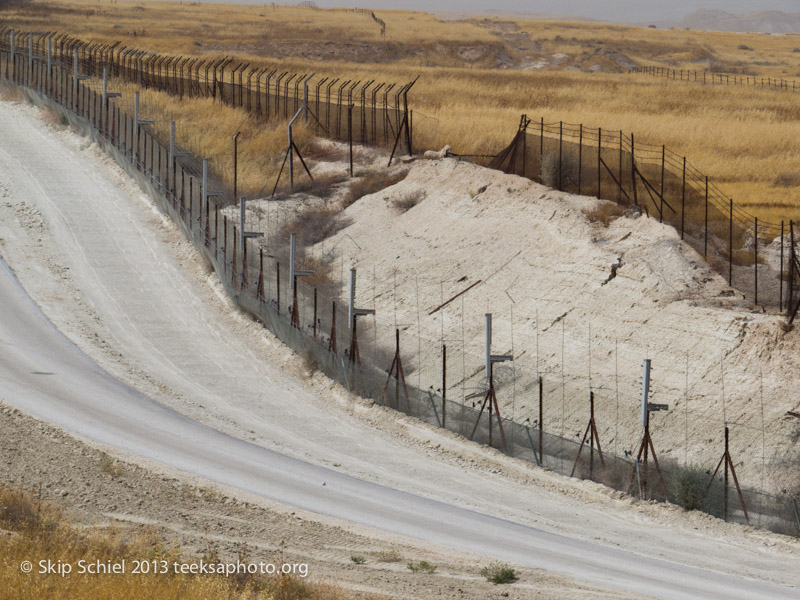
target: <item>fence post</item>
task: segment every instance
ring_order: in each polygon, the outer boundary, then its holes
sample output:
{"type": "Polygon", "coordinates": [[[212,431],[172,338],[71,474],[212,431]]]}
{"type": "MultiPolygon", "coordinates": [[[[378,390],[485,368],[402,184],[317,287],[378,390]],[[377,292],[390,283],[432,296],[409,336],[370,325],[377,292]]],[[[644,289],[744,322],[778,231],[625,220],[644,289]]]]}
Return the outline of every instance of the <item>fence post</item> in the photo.
{"type": "Polygon", "coordinates": [[[539,460],[541,465],[544,465],[543,454],[543,378],[539,375],[538,382],[539,417],[538,421],[539,429],[539,460]]]}
{"type": "Polygon", "coordinates": [[[754,219],[754,303],[758,306],[758,220],[756,216],[754,219]]]}
{"type": "Polygon", "coordinates": [[[134,163],[136,167],[138,152],[139,128],[139,104],[140,100],[139,91],[134,92],[134,116],[132,150],[134,163]]]}
{"type": "Polygon", "coordinates": [[[597,198],[600,199],[601,197],[601,177],[602,159],[601,155],[602,139],[602,129],[598,127],[598,144],[597,167],[597,198]]]}
{"type": "Polygon", "coordinates": [[[729,285],[732,286],[732,250],[733,246],[732,242],[733,218],[733,201],[734,200],[730,199],[729,206],[729,285]]]}
{"type": "Polygon", "coordinates": [[[527,128],[528,120],[526,115],[523,115],[522,120],[522,131],[521,129],[522,137],[522,176],[526,178],[526,166],[527,144],[527,128]]]}
{"type": "Polygon", "coordinates": [[[205,213],[206,215],[206,209],[208,202],[208,172],[209,158],[203,158],[202,167],[202,179],[201,202],[201,215],[205,213]]]}
{"type": "Polygon", "coordinates": [[[789,259],[788,272],[789,270],[788,289],[788,294],[787,292],[788,301],[786,306],[787,310],[790,310],[794,303],[794,271],[795,273],[794,264],[795,254],[794,247],[793,220],[790,220],[789,225],[789,236],[790,240],[789,259]]]}
{"type": "Polygon", "coordinates": [[[708,235],[708,202],[709,196],[708,189],[709,191],[708,180],[708,176],[705,176],[705,216],[704,223],[705,227],[704,244],[704,257],[707,257],[708,235]]]}
{"type": "Polygon", "coordinates": [[[442,428],[446,428],[446,388],[447,381],[446,377],[447,357],[447,350],[446,345],[442,344],[442,422],[441,424],[442,428]]]}
{"type": "Polygon", "coordinates": [[[349,172],[351,179],[354,173],[353,162],[353,149],[352,126],[352,114],[353,106],[354,105],[350,104],[347,109],[348,113],[348,141],[349,163],[349,172]]]}
{"type": "Polygon", "coordinates": [[[582,156],[583,134],[583,127],[582,122],[579,126],[579,150],[578,173],[578,185],[577,194],[581,196],[582,178],[582,156]]]}
{"type": "Polygon", "coordinates": [[[52,94],[51,84],[52,66],[52,37],[47,37],[47,69],[45,81],[45,88],[48,94],[52,94]]]}
{"type": "Polygon", "coordinates": [[[544,119],[545,118],[541,117],[540,122],[540,159],[539,163],[540,171],[540,180],[542,180],[541,174],[542,176],[543,156],[543,152],[544,130],[544,119]]]}
{"type": "Polygon", "coordinates": [[[561,192],[563,188],[562,183],[562,177],[563,143],[563,121],[559,121],[559,145],[558,168],[558,188],[561,192]]]}
{"type": "Polygon", "coordinates": [[[10,73],[10,77],[12,81],[16,81],[15,57],[16,43],[16,33],[14,29],[11,29],[10,36],[10,46],[9,57],[10,73]]]}
{"type": "Polygon", "coordinates": [[[633,131],[631,134],[631,171],[632,193],[635,205],[638,206],[638,196],[636,182],[635,150],[635,139],[633,131]]]}
{"type": "Polygon", "coordinates": [[[76,48],[73,52],[73,111],[77,113],[78,111],[78,52],[76,48]]]}
{"type": "Polygon", "coordinates": [[[28,82],[29,86],[31,85],[33,73],[33,33],[29,33],[28,36],[28,82]]]}
{"type": "Polygon", "coordinates": [[[780,263],[779,286],[779,312],[783,310],[783,303],[782,301],[783,297],[784,275],[784,222],[782,219],[781,224],[781,232],[780,237],[781,241],[780,246],[780,263]]]}
{"type": "Polygon", "coordinates": [[[622,186],[623,164],[623,134],[621,129],[619,135],[619,163],[618,186],[619,186],[618,193],[618,203],[621,203],[622,199],[622,186]]]}
{"type": "Polygon", "coordinates": [[[168,186],[170,189],[173,196],[173,203],[174,205],[175,183],[175,122],[173,119],[170,123],[169,155],[168,178],[168,186]]]}
{"type": "Polygon", "coordinates": [[[685,230],[685,208],[686,186],[686,157],[684,157],[683,160],[682,188],[681,216],[681,239],[684,240],[685,230]]]}
{"type": "Polygon", "coordinates": [[[661,171],[660,194],[660,223],[663,223],[664,194],[665,178],[665,145],[662,145],[662,154],[661,171]]]}

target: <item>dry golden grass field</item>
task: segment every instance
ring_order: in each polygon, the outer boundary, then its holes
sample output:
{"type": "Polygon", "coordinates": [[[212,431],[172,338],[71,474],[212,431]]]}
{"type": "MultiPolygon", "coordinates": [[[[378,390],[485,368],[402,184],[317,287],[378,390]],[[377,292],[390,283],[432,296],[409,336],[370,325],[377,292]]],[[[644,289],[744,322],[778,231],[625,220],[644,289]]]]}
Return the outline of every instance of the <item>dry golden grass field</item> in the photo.
{"type": "MultiPolygon", "coordinates": [[[[640,143],[665,144],[709,176],[737,202],[767,222],[800,217],[800,93],[664,81],[644,75],[626,74],[631,65],[654,65],[800,80],[800,35],[779,36],[671,30],[577,22],[517,21],[490,19],[444,20],[432,14],[384,10],[375,14],[386,23],[386,36],[368,13],[266,5],[226,5],[168,2],[63,2],[34,2],[3,11],[3,21],[22,30],[63,30],[88,40],[103,41],[120,40],[128,46],[187,56],[232,55],[264,66],[280,64],[283,69],[356,79],[406,81],[421,76],[410,96],[416,149],[437,148],[449,143],[458,153],[496,153],[511,140],[521,113],[550,122],[562,121],[635,133],[640,143]]],[[[192,135],[191,148],[214,158],[229,145],[230,134],[247,117],[239,111],[198,101],[180,109],[187,121],[201,124],[192,135]]],[[[273,169],[281,128],[252,135],[245,143],[245,169],[273,169]]],[[[245,173],[245,190],[261,189],[266,173],[245,173]]],[[[179,105],[165,98],[155,103],[176,113],[179,105]]]]}
{"type": "MultiPolygon", "coordinates": [[[[54,505],[41,499],[37,494],[23,489],[0,486],[0,581],[0,600],[59,600],[67,598],[102,598],[106,600],[121,600],[131,598],[139,600],[176,600],[191,599],[218,600],[350,600],[355,596],[333,585],[306,581],[295,575],[266,576],[245,574],[228,577],[222,574],[195,575],[178,573],[160,574],[152,573],[134,574],[134,561],[155,564],[159,569],[186,561],[178,548],[167,546],[152,531],[118,532],[105,528],[83,530],[71,524],[68,516],[54,505]],[[27,560],[33,562],[34,574],[39,572],[39,561],[46,556],[54,564],[70,564],[74,570],[71,575],[36,576],[22,571],[20,565],[27,560]],[[120,564],[125,560],[125,574],[109,573],[82,576],[78,574],[79,561],[94,565],[120,564]]],[[[222,561],[212,553],[203,558],[208,562],[214,563],[222,561]]],[[[359,598],[378,598],[359,594],[359,598]]]]}

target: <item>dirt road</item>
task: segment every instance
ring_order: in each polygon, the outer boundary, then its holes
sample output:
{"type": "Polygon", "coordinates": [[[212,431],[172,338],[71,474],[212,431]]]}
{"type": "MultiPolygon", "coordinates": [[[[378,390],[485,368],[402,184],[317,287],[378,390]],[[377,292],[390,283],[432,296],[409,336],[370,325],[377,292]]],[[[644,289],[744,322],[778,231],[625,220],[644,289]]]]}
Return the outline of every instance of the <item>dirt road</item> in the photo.
{"type": "Polygon", "coordinates": [[[19,277],[21,288],[5,267],[0,278],[3,393],[10,404],[86,438],[236,488],[356,524],[527,565],[573,575],[580,580],[662,598],[788,598],[796,596],[797,544],[782,543],[780,553],[734,527],[705,532],[677,519],[635,513],[626,501],[595,493],[592,485],[574,484],[572,496],[560,494],[558,477],[529,472],[519,465],[392,414],[352,400],[319,379],[310,383],[297,378],[287,352],[260,328],[231,312],[185,243],[126,178],[81,137],[39,123],[32,109],[3,103],[0,113],[0,169],[3,191],[3,255],[19,277]]]}

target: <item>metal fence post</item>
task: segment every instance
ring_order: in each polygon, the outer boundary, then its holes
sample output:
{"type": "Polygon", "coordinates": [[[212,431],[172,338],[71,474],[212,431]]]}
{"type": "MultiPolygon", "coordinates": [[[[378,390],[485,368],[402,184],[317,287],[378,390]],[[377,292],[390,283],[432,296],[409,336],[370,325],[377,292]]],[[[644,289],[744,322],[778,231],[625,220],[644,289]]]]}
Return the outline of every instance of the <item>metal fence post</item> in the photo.
{"type": "Polygon", "coordinates": [[[558,188],[560,192],[563,188],[562,183],[562,172],[563,150],[563,121],[559,121],[559,145],[558,168],[558,188]]]}
{"type": "Polygon", "coordinates": [[[782,219],[781,223],[780,246],[780,261],[779,284],[779,312],[783,310],[783,298],[784,276],[784,222],[782,219]]]}
{"type": "Polygon", "coordinates": [[[733,286],[732,285],[732,268],[733,246],[732,240],[733,236],[733,201],[734,200],[730,199],[729,206],[729,285],[733,286]]]}
{"type": "Polygon", "coordinates": [[[685,209],[686,187],[686,157],[683,158],[682,185],[682,192],[681,215],[681,239],[684,240],[685,230],[685,209]]]}
{"type": "Polygon", "coordinates": [[[704,225],[705,229],[704,240],[704,257],[707,257],[708,237],[708,205],[709,193],[708,176],[705,176],[705,214],[704,225]]]}
{"type": "Polygon", "coordinates": [[[754,303],[758,306],[758,218],[754,216],[754,286],[754,303]]]}
{"type": "Polygon", "coordinates": [[[16,81],[15,57],[16,43],[16,33],[14,29],[11,29],[10,34],[10,41],[9,62],[11,69],[11,80],[16,81]]]}
{"type": "Polygon", "coordinates": [[[74,112],[78,112],[78,52],[76,48],[73,52],[73,108],[74,112]]]}
{"type": "Polygon", "coordinates": [[[602,150],[602,129],[598,127],[598,144],[597,167],[597,198],[600,199],[601,198],[601,194],[602,156],[601,154],[602,150]]]}

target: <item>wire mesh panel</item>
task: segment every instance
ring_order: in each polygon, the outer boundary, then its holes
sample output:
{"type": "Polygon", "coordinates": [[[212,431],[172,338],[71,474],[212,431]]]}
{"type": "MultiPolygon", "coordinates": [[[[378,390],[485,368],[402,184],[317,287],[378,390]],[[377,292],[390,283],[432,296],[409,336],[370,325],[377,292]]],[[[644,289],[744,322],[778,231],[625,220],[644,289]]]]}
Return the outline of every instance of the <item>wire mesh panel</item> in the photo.
{"type": "Polygon", "coordinates": [[[788,234],[786,224],[761,221],[740,207],[702,173],[680,156],[665,147],[646,144],[620,131],[612,131],[561,122],[532,121],[523,115],[518,132],[510,144],[495,157],[490,166],[508,173],[521,175],[555,189],[575,194],[592,195],[641,212],[674,227],[682,239],[703,257],[709,265],[754,304],[779,310],[785,309],[784,297],[788,287],[788,261],[779,259],[788,234]]]}

